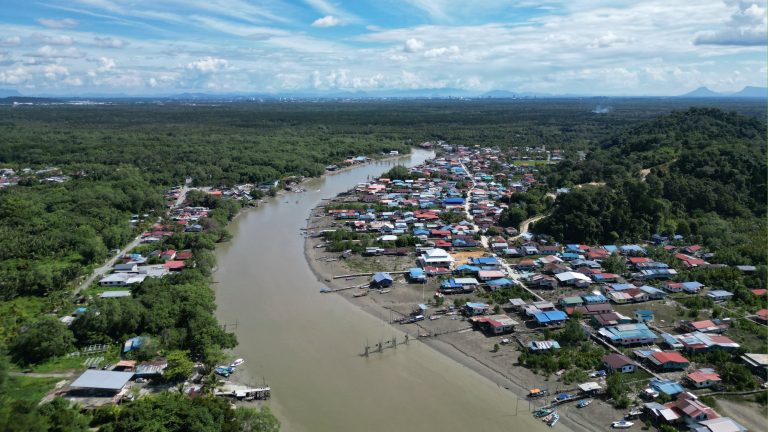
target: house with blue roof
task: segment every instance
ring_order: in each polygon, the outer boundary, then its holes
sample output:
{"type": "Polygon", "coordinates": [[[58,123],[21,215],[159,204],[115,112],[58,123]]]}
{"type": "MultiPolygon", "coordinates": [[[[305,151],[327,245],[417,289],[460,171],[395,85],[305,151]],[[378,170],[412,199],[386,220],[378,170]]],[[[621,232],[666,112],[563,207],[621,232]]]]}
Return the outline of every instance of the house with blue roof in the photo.
{"type": "Polygon", "coordinates": [[[597,294],[599,295],[588,295],[582,296],[582,298],[585,304],[589,305],[590,304],[599,304],[608,303],[609,301],[607,297],[597,294]]]}
{"type": "Polygon", "coordinates": [[[649,299],[651,300],[664,299],[668,294],[664,291],[654,287],[645,285],[638,288],[647,294],[649,299]]]}
{"type": "Polygon", "coordinates": [[[480,267],[466,264],[462,264],[454,269],[454,273],[461,274],[477,274],[481,269],[480,267]]]}
{"type": "Polygon", "coordinates": [[[679,383],[675,381],[671,380],[667,380],[652,379],[650,382],[650,387],[659,392],[665,394],[669,396],[673,396],[677,394],[682,393],[684,390],[683,386],[679,383]]]}
{"type": "Polygon", "coordinates": [[[566,253],[562,253],[559,255],[562,260],[567,261],[572,261],[577,260],[581,258],[581,255],[577,253],[571,252],[564,252],[566,253]]]}
{"type": "Polygon", "coordinates": [[[707,297],[715,301],[726,301],[731,299],[734,295],[733,293],[725,290],[713,290],[706,293],[707,297]]]}
{"type": "Polygon", "coordinates": [[[490,310],[490,306],[488,304],[475,302],[467,302],[464,306],[464,312],[471,316],[481,315],[486,313],[490,310]]]}
{"type": "Polygon", "coordinates": [[[374,287],[385,288],[391,286],[393,282],[393,278],[389,273],[383,272],[378,272],[373,275],[371,282],[371,286],[374,287]]]}
{"type": "Polygon", "coordinates": [[[639,256],[646,255],[647,251],[639,245],[623,245],[619,247],[620,252],[625,255],[635,256],[639,256]]]}
{"type": "Polygon", "coordinates": [[[633,324],[621,324],[614,326],[601,327],[598,331],[599,335],[603,337],[615,345],[627,346],[636,345],[643,345],[655,343],[659,340],[658,336],[644,324],[639,323],[633,324]]]}
{"type": "Polygon", "coordinates": [[[556,310],[554,311],[540,312],[534,313],[534,318],[539,326],[549,326],[558,325],[564,323],[568,318],[566,313],[562,311],[556,310]]]}
{"type": "Polygon", "coordinates": [[[664,289],[670,292],[677,293],[681,292],[694,293],[698,293],[702,289],[704,285],[699,282],[695,281],[689,281],[687,282],[668,282],[663,285],[664,289]]]}
{"type": "Polygon", "coordinates": [[[417,283],[424,283],[427,281],[427,277],[423,269],[417,267],[415,268],[410,268],[408,275],[410,281],[417,283]]]}
{"type": "Polygon", "coordinates": [[[640,323],[649,322],[654,322],[655,312],[651,310],[634,310],[634,316],[635,320],[640,323]]]}
{"type": "Polygon", "coordinates": [[[515,283],[506,278],[498,278],[500,279],[495,279],[487,281],[486,284],[494,291],[497,289],[511,286],[515,283]]]}
{"type": "Polygon", "coordinates": [[[463,206],[465,203],[465,198],[452,197],[451,198],[447,198],[443,200],[443,205],[446,206],[456,206],[454,205],[463,206]]]}

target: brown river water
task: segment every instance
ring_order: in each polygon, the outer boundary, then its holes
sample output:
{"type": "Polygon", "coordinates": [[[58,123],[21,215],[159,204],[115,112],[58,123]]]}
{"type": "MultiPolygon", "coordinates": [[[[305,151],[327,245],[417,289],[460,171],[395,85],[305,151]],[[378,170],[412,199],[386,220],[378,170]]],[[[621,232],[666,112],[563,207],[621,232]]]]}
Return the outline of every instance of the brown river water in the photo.
{"type": "Polygon", "coordinates": [[[272,388],[272,399],[267,403],[282,422],[282,430],[287,432],[310,431],[519,431],[530,432],[550,429],[528,414],[525,400],[519,401],[519,415],[515,415],[517,399],[507,390],[419,342],[414,341],[366,358],[359,356],[367,340],[373,343],[396,336],[402,341],[403,334],[380,319],[360,310],[340,296],[318,292],[324,286],[311,271],[304,254],[304,239],[300,234],[310,212],[324,198],[332,197],[386,171],[397,163],[413,167],[432,156],[431,152],[416,150],[400,159],[375,162],[350,170],[307,181],[305,193],[283,195],[266,201],[257,208],[243,213],[229,226],[234,240],[217,248],[218,269],[214,275],[219,321],[229,325],[237,323],[235,331],[240,342],[233,355],[247,360],[233,378],[260,385],[264,379],[272,388]]]}

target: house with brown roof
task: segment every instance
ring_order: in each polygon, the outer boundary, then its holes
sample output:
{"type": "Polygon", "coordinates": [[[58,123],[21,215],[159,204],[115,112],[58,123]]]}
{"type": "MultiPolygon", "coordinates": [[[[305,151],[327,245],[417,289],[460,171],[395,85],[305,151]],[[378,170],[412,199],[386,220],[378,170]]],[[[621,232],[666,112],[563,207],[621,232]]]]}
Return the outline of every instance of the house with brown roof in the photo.
{"type": "Polygon", "coordinates": [[[621,354],[616,353],[612,353],[603,357],[603,365],[606,371],[610,372],[631,373],[636,370],[637,364],[626,356],[621,354]]]}

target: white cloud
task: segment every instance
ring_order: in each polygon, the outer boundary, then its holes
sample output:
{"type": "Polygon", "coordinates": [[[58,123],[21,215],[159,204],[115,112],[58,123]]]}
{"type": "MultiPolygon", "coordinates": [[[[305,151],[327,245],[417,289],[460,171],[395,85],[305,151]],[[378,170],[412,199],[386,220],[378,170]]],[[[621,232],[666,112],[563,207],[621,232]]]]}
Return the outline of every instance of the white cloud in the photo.
{"type": "Polygon", "coordinates": [[[403,51],[410,53],[416,52],[422,50],[424,47],[424,42],[418,39],[414,38],[410,38],[406,40],[406,41],[403,47],[403,51]]]}
{"type": "Polygon", "coordinates": [[[33,57],[53,59],[60,58],[81,58],[85,56],[74,47],[70,47],[65,49],[56,49],[49,45],[46,45],[39,48],[32,54],[27,54],[28,56],[33,57]]]}
{"type": "Polygon", "coordinates": [[[31,79],[31,75],[28,69],[24,67],[20,66],[14,69],[4,70],[0,70],[0,83],[11,85],[18,85],[23,84],[31,79]]]}
{"type": "Polygon", "coordinates": [[[97,69],[98,72],[102,73],[110,71],[115,68],[116,64],[115,60],[111,58],[104,57],[100,57],[99,59],[100,65],[97,69]]]}
{"type": "Polygon", "coordinates": [[[69,77],[64,80],[65,84],[76,87],[79,87],[83,85],[83,82],[81,78],[77,77],[69,77]]]}
{"type": "Polygon", "coordinates": [[[744,46],[759,46],[768,44],[768,11],[765,0],[726,0],[727,4],[734,8],[730,19],[722,29],[704,31],[697,33],[694,39],[694,45],[721,45],[744,46]]]}
{"type": "Polygon", "coordinates": [[[68,68],[61,65],[55,64],[50,65],[43,66],[42,72],[46,79],[51,80],[55,80],[69,75],[69,71],[68,68]]]}
{"type": "Polygon", "coordinates": [[[98,37],[94,37],[94,43],[98,46],[104,48],[123,48],[130,43],[121,39],[110,37],[100,37],[96,36],[98,37]]]}
{"type": "Polygon", "coordinates": [[[587,46],[590,48],[605,48],[610,47],[617,44],[629,42],[632,40],[615,35],[612,31],[608,31],[608,32],[594,39],[590,45],[587,46]]]}
{"type": "Polygon", "coordinates": [[[189,70],[195,71],[204,74],[208,74],[226,69],[229,65],[228,61],[220,58],[206,57],[195,61],[190,63],[185,67],[189,70]]]}
{"type": "Polygon", "coordinates": [[[424,57],[429,58],[433,58],[446,57],[455,58],[460,54],[460,50],[458,46],[453,45],[449,47],[443,47],[430,49],[424,52],[424,57]]]}
{"type": "Polygon", "coordinates": [[[4,38],[0,38],[0,46],[4,46],[9,47],[17,46],[21,44],[21,38],[18,36],[11,36],[4,38]]]}
{"type": "Polygon", "coordinates": [[[73,38],[67,35],[54,35],[34,34],[33,36],[36,41],[43,44],[49,45],[70,46],[74,44],[75,42],[73,38]]]}
{"type": "Polygon", "coordinates": [[[74,19],[67,18],[59,20],[53,19],[49,19],[41,18],[36,21],[45,27],[52,28],[67,28],[74,27],[79,25],[79,21],[74,19]]]}
{"type": "Polygon", "coordinates": [[[336,26],[340,24],[339,20],[333,16],[329,15],[321,18],[316,19],[311,25],[314,27],[320,27],[322,28],[327,27],[331,27],[336,26]]]}

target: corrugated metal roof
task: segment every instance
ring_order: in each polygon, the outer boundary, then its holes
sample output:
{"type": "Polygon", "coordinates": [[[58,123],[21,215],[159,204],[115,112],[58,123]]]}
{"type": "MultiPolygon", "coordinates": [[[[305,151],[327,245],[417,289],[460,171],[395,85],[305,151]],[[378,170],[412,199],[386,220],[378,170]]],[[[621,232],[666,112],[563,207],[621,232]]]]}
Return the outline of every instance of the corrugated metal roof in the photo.
{"type": "Polygon", "coordinates": [[[95,389],[120,391],[133,376],[134,372],[122,372],[95,370],[87,370],[76,380],[69,386],[73,388],[95,389]]]}

